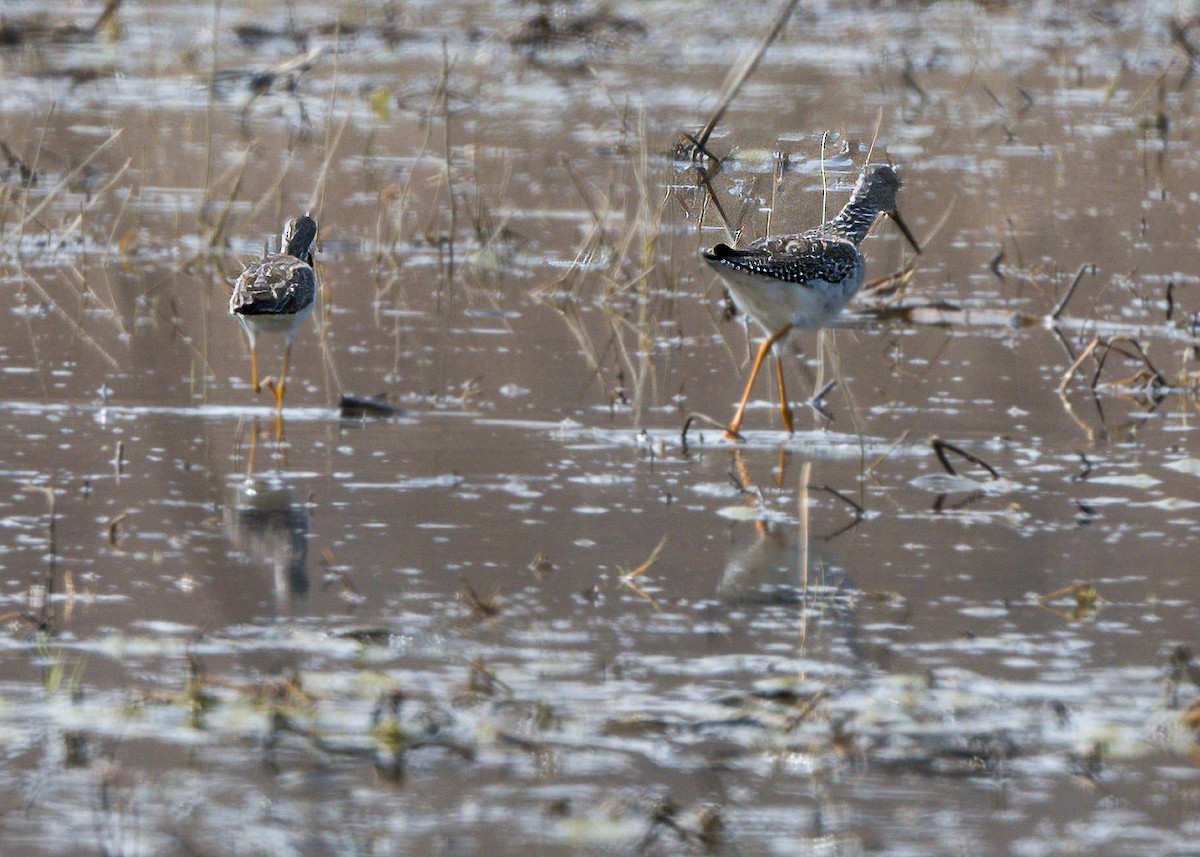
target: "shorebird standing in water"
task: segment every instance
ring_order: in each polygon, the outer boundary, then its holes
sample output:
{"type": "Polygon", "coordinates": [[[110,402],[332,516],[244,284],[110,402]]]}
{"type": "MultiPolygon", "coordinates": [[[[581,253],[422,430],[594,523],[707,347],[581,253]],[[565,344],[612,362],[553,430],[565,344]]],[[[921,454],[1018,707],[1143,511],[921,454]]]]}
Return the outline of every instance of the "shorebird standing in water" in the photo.
{"type": "MultiPolygon", "coordinates": [[[[723,279],[736,306],[763,329],[767,336],[757,354],[742,400],[725,433],[728,438],[740,439],[739,430],[754,382],[768,353],[794,329],[817,329],[835,317],[863,284],[866,264],[859,248],[880,213],[890,215],[918,254],[921,248],[897,212],[896,195],[901,183],[893,168],[882,164],[871,164],[864,167],[849,201],[836,217],[819,226],[801,233],[763,237],[741,250],[719,243],[702,255],[723,279]]],[[[782,418],[789,433],[793,432],[793,418],[785,388],[781,355],[775,350],[782,418]]]]}
{"type": "Polygon", "coordinates": [[[305,215],[288,221],[283,228],[280,253],[266,255],[248,265],[235,282],[230,299],[230,312],[240,323],[248,341],[251,357],[252,386],[256,395],[265,384],[275,396],[277,414],[281,414],[292,347],[298,330],[315,306],[317,291],[316,277],[312,264],[312,254],[317,232],[317,224],[310,216],[305,215]],[[262,333],[282,333],[287,337],[282,371],[278,383],[269,377],[260,383],[258,371],[257,348],[258,336],[262,333]]]}

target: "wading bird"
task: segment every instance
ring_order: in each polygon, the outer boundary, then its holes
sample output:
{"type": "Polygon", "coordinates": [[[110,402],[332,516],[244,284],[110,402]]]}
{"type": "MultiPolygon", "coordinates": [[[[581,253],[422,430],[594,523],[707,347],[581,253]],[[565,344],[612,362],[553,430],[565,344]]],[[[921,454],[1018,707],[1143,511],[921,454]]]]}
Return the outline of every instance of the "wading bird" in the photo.
{"type": "Polygon", "coordinates": [[[248,265],[234,283],[230,301],[230,312],[241,324],[250,348],[252,385],[256,395],[265,384],[275,396],[277,414],[281,414],[292,347],[298,330],[314,308],[317,295],[316,277],[312,264],[312,252],[317,233],[317,224],[310,216],[306,215],[288,220],[283,229],[280,253],[266,255],[248,265]],[[269,377],[260,383],[258,371],[257,348],[258,336],[263,333],[281,333],[287,337],[282,371],[278,383],[269,377]]]}
{"type": "MultiPolygon", "coordinates": [[[[871,164],[864,167],[849,201],[836,217],[819,226],[801,233],[763,237],[741,250],[719,243],[702,255],[723,279],[737,308],[762,328],[767,336],[757,354],[741,402],[725,433],[728,438],[740,439],[739,430],[754,382],[768,353],[794,329],[817,329],[836,316],[863,284],[866,263],[858,248],[880,213],[890,215],[918,254],[921,248],[897,212],[896,195],[901,183],[893,168],[882,164],[871,164]]],[[[793,431],[793,417],[786,393],[780,349],[776,348],[775,356],[782,416],[789,434],[793,431]]]]}

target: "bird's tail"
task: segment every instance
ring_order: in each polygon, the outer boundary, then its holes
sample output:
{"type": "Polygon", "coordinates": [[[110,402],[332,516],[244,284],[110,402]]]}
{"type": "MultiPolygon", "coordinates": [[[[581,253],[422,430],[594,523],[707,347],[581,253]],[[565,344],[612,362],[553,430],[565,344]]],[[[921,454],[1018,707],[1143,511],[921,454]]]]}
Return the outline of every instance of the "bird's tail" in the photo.
{"type": "Polygon", "coordinates": [[[712,262],[739,259],[751,254],[746,251],[733,248],[723,243],[718,243],[710,249],[702,251],[703,258],[708,261],[712,262]]]}

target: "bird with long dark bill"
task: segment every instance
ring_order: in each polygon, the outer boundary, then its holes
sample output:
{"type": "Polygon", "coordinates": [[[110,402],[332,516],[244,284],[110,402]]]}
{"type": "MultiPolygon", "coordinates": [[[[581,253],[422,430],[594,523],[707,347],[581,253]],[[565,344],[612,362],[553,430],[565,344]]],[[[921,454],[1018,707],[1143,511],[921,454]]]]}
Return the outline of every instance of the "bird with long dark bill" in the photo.
{"type": "Polygon", "coordinates": [[[794,329],[818,329],[835,317],[863,284],[866,266],[859,247],[881,213],[893,219],[918,254],[922,249],[896,210],[896,196],[902,182],[892,168],[883,164],[865,165],[848,202],[834,218],[819,226],[800,233],[763,237],[741,250],[719,243],[702,255],[721,277],[736,307],[761,327],[767,337],[758,351],[741,402],[725,433],[730,439],[740,439],[739,431],[755,380],[768,353],[774,348],[782,417],[788,433],[793,432],[793,416],[785,389],[780,345],[794,329]]]}
{"type": "Polygon", "coordinates": [[[282,413],[283,402],[293,343],[299,329],[313,310],[317,299],[317,284],[312,255],[317,233],[317,224],[313,218],[306,215],[289,220],[284,226],[281,239],[281,252],[267,255],[249,264],[235,281],[230,299],[229,312],[239,321],[250,347],[252,388],[256,394],[266,385],[275,397],[277,413],[282,413]],[[277,382],[269,377],[260,382],[258,367],[258,339],[261,334],[283,334],[286,338],[283,366],[277,382]]]}

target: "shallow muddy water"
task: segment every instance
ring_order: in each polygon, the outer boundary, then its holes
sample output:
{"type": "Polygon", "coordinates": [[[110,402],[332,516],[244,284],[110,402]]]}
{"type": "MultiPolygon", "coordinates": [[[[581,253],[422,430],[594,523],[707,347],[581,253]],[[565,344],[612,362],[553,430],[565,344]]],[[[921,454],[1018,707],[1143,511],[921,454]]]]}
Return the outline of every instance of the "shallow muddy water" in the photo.
{"type": "MultiPolygon", "coordinates": [[[[1200,459],[1196,438],[1200,87],[1188,68],[1200,31],[1170,4],[800,5],[724,115],[708,145],[724,164],[671,158],[715,109],[728,67],[752,53],[780,9],[744,9],[732,23],[722,3],[359,3],[313,8],[226,2],[124,4],[97,28],[96,4],[11,2],[2,7],[0,191],[0,839],[2,854],[843,854],[1196,855],[1200,822],[1196,586],[1200,459]],[[760,331],[725,316],[721,285],[697,254],[740,223],[742,240],[810,226],[841,204],[867,156],[898,166],[901,210],[926,247],[897,294],[859,296],[832,331],[794,335],[784,367],[798,431],[784,432],[769,377],[759,380],[737,445],[706,421],[732,417],[760,331]],[[253,395],[243,334],[228,315],[228,282],[287,218],[308,210],[319,220],[320,307],[297,337],[281,425],[267,393],[253,395]],[[343,394],[386,406],[384,415],[338,407],[343,394]],[[833,378],[824,416],[802,402],[833,378]]],[[[915,261],[898,230],[882,220],[862,247],[874,279],[915,261]]],[[[263,374],[279,372],[282,343],[263,341],[263,374]]]]}

